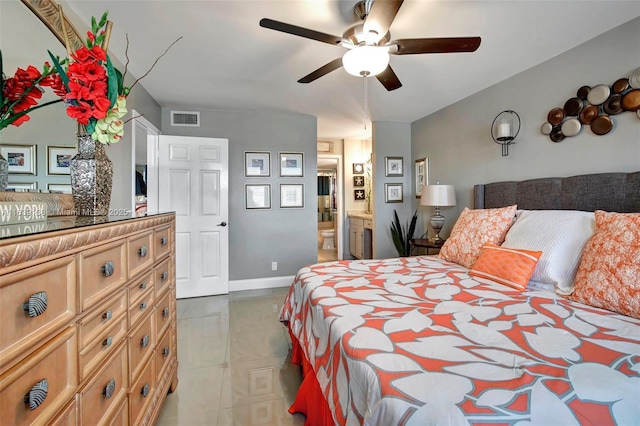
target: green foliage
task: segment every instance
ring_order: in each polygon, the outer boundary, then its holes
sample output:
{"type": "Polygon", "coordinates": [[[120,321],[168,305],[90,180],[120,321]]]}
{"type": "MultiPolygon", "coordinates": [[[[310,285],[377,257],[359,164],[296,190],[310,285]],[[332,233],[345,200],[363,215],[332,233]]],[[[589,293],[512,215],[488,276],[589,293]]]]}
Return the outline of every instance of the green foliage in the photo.
{"type": "Polygon", "coordinates": [[[407,222],[406,226],[403,228],[398,217],[396,210],[394,208],[394,220],[391,224],[391,232],[394,245],[400,257],[405,257],[410,256],[411,250],[410,239],[412,241],[415,230],[418,216],[416,210],[410,222],[407,222]]]}

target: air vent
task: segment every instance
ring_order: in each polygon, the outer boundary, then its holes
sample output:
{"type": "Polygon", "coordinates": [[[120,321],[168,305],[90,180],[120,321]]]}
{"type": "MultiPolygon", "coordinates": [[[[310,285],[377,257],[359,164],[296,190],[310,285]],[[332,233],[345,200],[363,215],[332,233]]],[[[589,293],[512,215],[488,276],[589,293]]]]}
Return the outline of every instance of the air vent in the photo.
{"type": "Polygon", "coordinates": [[[171,111],[171,126],[194,127],[200,127],[200,112],[184,111],[171,111]]]}

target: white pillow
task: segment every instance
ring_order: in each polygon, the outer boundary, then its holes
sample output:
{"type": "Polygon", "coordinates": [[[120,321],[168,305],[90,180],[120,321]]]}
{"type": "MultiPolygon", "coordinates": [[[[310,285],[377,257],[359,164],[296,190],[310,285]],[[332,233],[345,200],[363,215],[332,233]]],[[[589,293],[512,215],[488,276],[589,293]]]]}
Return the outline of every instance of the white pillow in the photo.
{"type": "Polygon", "coordinates": [[[514,224],[509,230],[501,246],[529,250],[537,250],[543,252],[534,271],[529,283],[532,287],[547,288],[554,285],[556,291],[561,294],[571,294],[578,266],[585,243],[595,233],[595,217],[593,212],[572,211],[564,210],[523,210],[514,224]]]}

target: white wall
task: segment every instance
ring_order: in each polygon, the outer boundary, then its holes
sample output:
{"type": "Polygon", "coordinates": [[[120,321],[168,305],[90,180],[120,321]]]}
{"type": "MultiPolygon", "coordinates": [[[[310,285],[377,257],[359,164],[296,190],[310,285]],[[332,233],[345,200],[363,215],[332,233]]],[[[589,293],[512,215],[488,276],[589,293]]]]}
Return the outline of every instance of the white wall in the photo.
{"type": "MultiPolygon", "coordinates": [[[[629,75],[640,66],[640,18],[637,18],[563,54],[411,124],[412,159],[429,157],[429,181],[455,185],[458,206],[441,209],[446,218],[443,235],[447,236],[461,210],[473,205],[472,185],[498,181],[619,171],[624,172],[640,170],[640,121],[635,113],[627,112],[614,116],[615,125],[613,131],[604,136],[596,136],[586,127],[580,134],[558,143],[551,142],[547,136],[541,134],[540,129],[552,107],[560,107],[584,85],[612,84],[618,79],[629,75]],[[497,114],[506,109],[516,110],[522,119],[522,128],[516,144],[509,149],[509,156],[502,158],[500,146],[493,142],[490,133],[491,123],[497,114]]],[[[432,209],[420,208],[423,213],[423,220],[427,220],[432,209]]]]}

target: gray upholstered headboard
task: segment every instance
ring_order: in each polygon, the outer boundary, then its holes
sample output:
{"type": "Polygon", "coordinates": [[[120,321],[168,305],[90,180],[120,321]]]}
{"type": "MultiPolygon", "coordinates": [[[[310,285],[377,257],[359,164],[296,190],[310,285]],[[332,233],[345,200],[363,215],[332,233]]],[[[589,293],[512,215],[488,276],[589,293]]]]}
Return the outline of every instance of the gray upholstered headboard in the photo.
{"type": "Polygon", "coordinates": [[[640,212],[640,171],[631,173],[607,173],[583,175],[561,178],[546,178],[516,181],[499,182],[474,186],[474,208],[494,208],[517,204],[518,209],[533,210],[575,210],[590,211],[601,210],[621,212],[640,212]]]}

